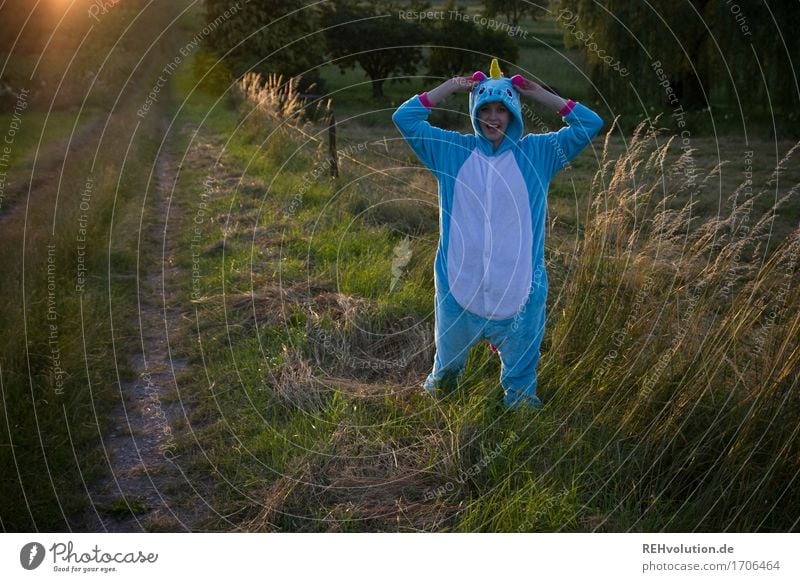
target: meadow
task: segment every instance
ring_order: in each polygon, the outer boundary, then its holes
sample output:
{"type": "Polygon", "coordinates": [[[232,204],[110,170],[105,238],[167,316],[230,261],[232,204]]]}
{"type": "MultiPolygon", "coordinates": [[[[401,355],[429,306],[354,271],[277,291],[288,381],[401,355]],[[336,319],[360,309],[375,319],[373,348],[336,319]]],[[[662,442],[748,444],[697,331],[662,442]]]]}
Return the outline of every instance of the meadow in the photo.
{"type": "MultiPolygon", "coordinates": [[[[625,112],[616,120],[615,109],[593,102],[579,68],[565,70],[564,61],[581,62],[574,52],[540,48],[531,40],[520,60],[576,100],[586,100],[607,122],[599,137],[549,188],[546,258],[550,286],[547,327],[539,370],[542,411],[515,415],[501,406],[500,362],[485,343],[473,348],[463,380],[439,401],[420,393],[433,358],[433,261],[439,233],[436,185],[391,124],[391,114],[404,100],[436,82],[425,77],[386,86],[387,103],[372,103],[364,73],[323,70],[337,123],[338,177],[329,176],[327,102],[314,104],[315,116],[288,84],[228,83],[222,66],[201,49],[169,78],[169,88],[133,139],[129,125],[147,90],[131,98],[127,109],[109,118],[108,142],[126,145],[125,155],[90,169],[87,155],[63,179],[78,192],[89,173],[100,176],[92,204],[91,286],[75,297],[74,239],[80,207],[51,224],[56,189],[41,191],[34,214],[19,216],[2,228],[3,248],[23,248],[25,254],[5,257],[2,294],[24,309],[3,311],[2,327],[27,340],[6,345],[0,355],[4,418],[2,525],[8,530],[81,528],[78,517],[91,502],[92,482],[115,468],[100,447],[122,382],[138,372],[115,345],[137,342],[137,284],[152,268],[170,274],[158,300],[181,314],[187,325],[170,329],[169,358],[183,362],[164,403],[181,411],[169,419],[177,440],[173,460],[184,482],[167,484],[161,491],[174,508],[208,507],[207,516],[191,524],[137,506],[121,492],[118,513],[145,513],[140,526],[150,531],[444,532],[797,531],[798,523],[800,308],[797,261],[800,245],[795,142],[754,131],[746,142],[737,133],[714,135],[698,122],[687,153],[668,117],[625,112]],[[160,209],[147,201],[155,159],[164,155],[178,168],[170,184],[170,254],[143,255],[143,226],[157,219],[160,209]],[[47,244],[57,244],[58,338],[67,378],[62,394],[54,391],[47,318],[47,244]]],[[[430,122],[468,132],[464,97],[433,113],[430,122]]],[[[153,54],[150,76],[174,54],[174,45],[153,54]]],[[[528,23],[556,42],[551,23],[528,23]]],[[[554,130],[563,124],[555,114],[538,112],[554,130]]]]}
{"type": "MultiPolygon", "coordinates": [[[[548,267],[552,287],[539,390],[548,404],[534,418],[511,414],[500,406],[499,362],[485,344],[472,350],[464,383],[439,403],[419,394],[432,357],[432,264],[438,233],[435,184],[387,123],[361,123],[338,116],[339,178],[327,177],[326,124],[289,122],[303,105],[286,95],[264,95],[252,86],[239,97],[239,116],[197,93],[183,111],[211,135],[229,135],[220,166],[246,175],[246,185],[219,193],[212,205],[217,217],[200,260],[204,296],[193,301],[199,328],[180,354],[205,370],[202,377],[183,378],[195,412],[182,448],[192,475],[220,474],[216,487],[225,500],[211,528],[233,526],[242,531],[780,531],[796,529],[796,456],[797,272],[798,229],[786,209],[797,195],[761,165],[754,162],[752,188],[743,178],[741,160],[722,165],[695,157],[696,174],[686,174],[687,160],[667,131],[645,124],[624,140],[611,127],[551,189],[548,267]]],[[[193,193],[217,168],[194,176],[193,193]]],[[[739,149],[726,140],[726,152],[734,159],[739,149]]],[[[187,251],[181,262],[188,270],[192,256],[187,251]]]]}

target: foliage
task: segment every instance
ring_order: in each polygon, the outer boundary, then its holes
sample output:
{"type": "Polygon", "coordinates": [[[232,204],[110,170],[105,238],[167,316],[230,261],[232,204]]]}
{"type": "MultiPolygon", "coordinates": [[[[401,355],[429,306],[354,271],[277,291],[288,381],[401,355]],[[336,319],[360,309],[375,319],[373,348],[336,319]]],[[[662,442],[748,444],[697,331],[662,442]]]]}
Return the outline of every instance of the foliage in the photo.
{"type": "MultiPolygon", "coordinates": [[[[383,84],[390,76],[402,81],[404,75],[414,75],[424,56],[419,46],[426,37],[425,28],[399,18],[399,10],[409,8],[394,0],[385,0],[364,4],[354,0],[333,0],[324,7],[321,23],[324,28],[328,47],[332,60],[342,71],[360,64],[371,80],[373,98],[383,98],[383,84]]],[[[414,9],[420,10],[424,5],[412,2],[414,9]]]]}
{"type": "Polygon", "coordinates": [[[503,15],[513,26],[517,26],[519,22],[525,15],[529,15],[534,20],[540,17],[547,12],[546,7],[540,6],[525,0],[483,0],[484,9],[483,14],[488,17],[493,18],[499,14],[503,15]]]}
{"type": "Polygon", "coordinates": [[[449,15],[454,14],[460,15],[431,21],[427,25],[430,31],[431,45],[428,61],[428,74],[435,77],[448,78],[457,75],[467,75],[476,70],[486,70],[492,56],[509,63],[518,60],[518,47],[516,42],[507,34],[477,24],[466,16],[466,12],[455,4],[455,0],[449,0],[445,10],[449,15]]]}
{"type": "Polygon", "coordinates": [[[769,10],[760,0],[743,0],[734,4],[700,0],[676,5],[668,0],[640,3],[623,0],[610,0],[601,4],[588,0],[561,0],[557,18],[564,30],[566,46],[579,46],[586,54],[592,81],[610,99],[618,102],[667,101],[666,88],[656,76],[654,63],[660,63],[680,105],[686,110],[700,110],[725,98],[765,113],[772,106],[788,112],[794,107],[797,86],[786,80],[797,78],[797,64],[792,62],[790,56],[800,53],[800,37],[789,33],[788,27],[797,3],[786,0],[770,2],[769,10]],[[631,75],[620,75],[609,66],[609,56],[622,63],[631,75]],[[759,69],[764,71],[765,79],[761,79],[759,69]]]}
{"type": "Polygon", "coordinates": [[[298,8],[297,3],[289,0],[252,0],[247,3],[234,4],[227,0],[204,0],[207,25],[214,28],[209,35],[209,43],[227,63],[236,78],[250,71],[266,75],[273,73],[289,77],[302,76],[299,86],[301,91],[306,91],[313,82],[320,89],[320,79],[316,69],[323,60],[324,45],[319,25],[319,12],[313,5],[298,8]],[[239,6],[237,10],[232,10],[232,6],[239,6]]]}

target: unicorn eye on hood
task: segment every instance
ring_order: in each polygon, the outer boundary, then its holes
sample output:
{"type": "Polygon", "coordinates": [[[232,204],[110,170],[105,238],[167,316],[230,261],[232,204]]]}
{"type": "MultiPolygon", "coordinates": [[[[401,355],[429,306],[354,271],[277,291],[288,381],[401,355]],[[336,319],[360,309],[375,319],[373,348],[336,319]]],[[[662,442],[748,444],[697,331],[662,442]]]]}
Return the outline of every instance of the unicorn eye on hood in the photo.
{"type": "Polygon", "coordinates": [[[524,125],[521,112],[521,104],[519,94],[516,88],[517,83],[523,82],[520,76],[516,75],[510,79],[506,78],[500,68],[496,58],[491,61],[490,72],[488,78],[482,71],[476,71],[471,78],[478,83],[469,94],[469,111],[473,128],[482,152],[488,155],[495,155],[511,147],[521,138],[524,130],[524,125]],[[478,111],[486,103],[498,102],[503,103],[510,113],[506,135],[498,150],[494,151],[493,144],[482,133],[478,120],[478,111]]]}

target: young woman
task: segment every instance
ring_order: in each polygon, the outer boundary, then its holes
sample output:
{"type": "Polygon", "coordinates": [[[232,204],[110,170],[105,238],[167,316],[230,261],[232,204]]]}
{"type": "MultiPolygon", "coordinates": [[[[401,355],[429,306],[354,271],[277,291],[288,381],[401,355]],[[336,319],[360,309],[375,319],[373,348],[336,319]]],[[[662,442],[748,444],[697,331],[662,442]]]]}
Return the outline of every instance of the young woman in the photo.
{"type": "Polygon", "coordinates": [[[502,363],[501,381],[505,404],[514,410],[524,404],[538,410],[542,404],[537,394],[537,367],[544,328],[547,287],[544,254],[546,196],[551,179],[589,144],[602,128],[603,119],[582,104],[563,99],[519,75],[506,79],[493,59],[488,77],[481,72],[448,80],[432,90],[410,98],[393,113],[393,121],[414,152],[438,180],[440,211],[440,238],[435,261],[435,355],[433,369],[423,386],[432,395],[446,376],[462,376],[470,348],[480,339],[487,339],[498,352],[502,363]],[[432,109],[452,93],[469,92],[469,109],[474,135],[436,128],[426,121],[432,109]],[[560,114],[568,125],[557,132],[525,135],[520,95],[530,98],[560,114]]]}

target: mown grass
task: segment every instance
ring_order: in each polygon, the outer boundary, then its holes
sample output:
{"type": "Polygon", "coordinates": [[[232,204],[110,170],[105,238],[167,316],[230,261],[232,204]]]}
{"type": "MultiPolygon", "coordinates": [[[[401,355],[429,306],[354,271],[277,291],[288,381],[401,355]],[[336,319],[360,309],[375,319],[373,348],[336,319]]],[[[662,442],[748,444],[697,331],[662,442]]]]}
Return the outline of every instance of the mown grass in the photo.
{"type": "MultiPolygon", "coordinates": [[[[206,373],[181,379],[196,412],[181,451],[190,475],[214,475],[212,497],[221,516],[207,528],[259,531],[786,531],[797,528],[796,476],[798,394],[794,370],[798,359],[797,225],[783,219],[786,237],[772,241],[768,227],[779,213],[763,200],[775,191],[775,179],[725,192],[719,215],[695,215],[687,187],[701,197],[722,170],[705,164],[687,184],[686,159],[664,131],[643,124],[622,149],[614,149],[612,126],[594,164],[586,154],[579,165],[594,170],[580,228],[568,237],[554,230],[547,250],[551,285],[549,317],[540,370],[544,410],[535,415],[510,414],[500,405],[499,360],[482,344],[471,352],[465,379],[438,403],[420,395],[418,385],[430,369],[432,353],[433,260],[437,233],[435,191],[421,170],[396,162],[411,158],[400,141],[345,155],[337,181],[314,171],[324,160],[324,148],[307,139],[323,127],[262,114],[246,118],[252,106],[240,101],[238,117],[208,93],[193,92],[182,110],[183,122],[225,149],[221,164],[184,173],[177,194],[191,205],[208,174],[241,177],[216,192],[202,235],[207,252],[198,257],[203,293],[193,303],[199,328],[184,348],[206,373]],[[411,250],[398,283],[391,288],[397,248],[411,250]]],[[[376,129],[354,128],[339,145],[357,143],[376,129]]],[[[178,91],[188,96],[195,81],[182,75],[178,91]]],[[[193,261],[188,251],[178,258],[185,268],[193,261]]],[[[794,204],[795,190],[779,205],[794,204]]]]}

